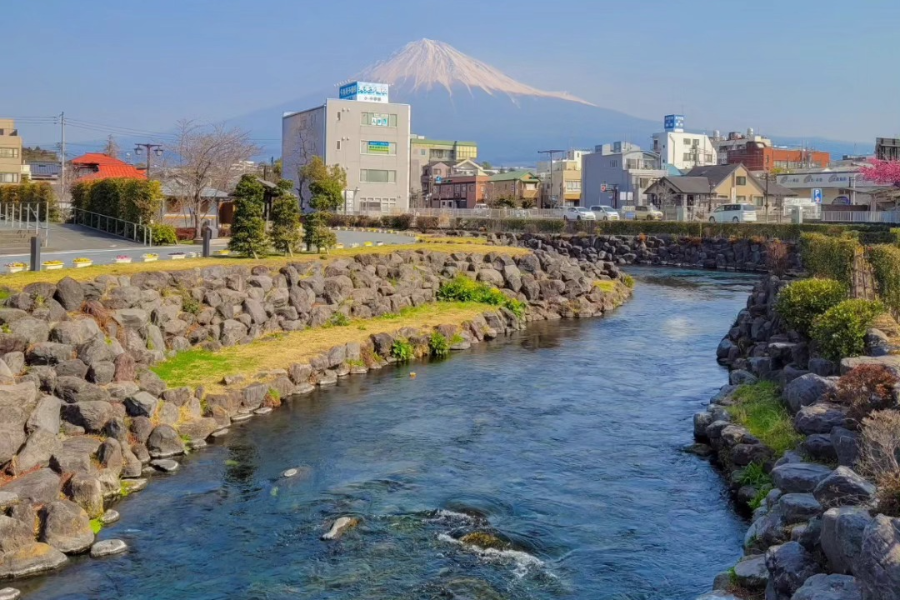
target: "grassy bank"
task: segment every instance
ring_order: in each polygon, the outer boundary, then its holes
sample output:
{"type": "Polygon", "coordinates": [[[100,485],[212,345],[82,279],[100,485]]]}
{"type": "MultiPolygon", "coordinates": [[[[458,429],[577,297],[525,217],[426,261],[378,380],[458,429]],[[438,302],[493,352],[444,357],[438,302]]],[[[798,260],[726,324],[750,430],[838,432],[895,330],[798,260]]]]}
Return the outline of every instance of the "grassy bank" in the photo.
{"type": "Polygon", "coordinates": [[[221,381],[225,375],[243,374],[251,377],[260,371],[288,367],[292,364],[306,362],[335,346],[352,342],[365,342],[371,334],[393,332],[404,327],[419,328],[433,327],[444,324],[460,324],[495,308],[487,304],[460,302],[438,302],[405,309],[398,313],[366,320],[351,320],[348,325],[312,328],[304,331],[274,334],[247,344],[229,347],[216,352],[199,349],[185,351],[152,368],[170,387],[190,386],[195,387],[202,385],[209,391],[216,391],[222,388],[221,381]]]}
{"type": "Polygon", "coordinates": [[[790,415],[781,402],[777,384],[770,382],[760,382],[741,386],[733,395],[735,404],[726,408],[737,424],[744,427],[780,457],[785,452],[794,448],[803,440],[803,436],[796,432],[790,415]]]}
{"type": "Polygon", "coordinates": [[[484,243],[467,243],[464,248],[457,244],[438,242],[437,243],[392,245],[332,250],[328,254],[308,253],[297,254],[293,257],[273,256],[258,259],[238,257],[224,257],[188,259],[177,261],[166,260],[144,263],[96,265],[79,269],[67,269],[63,271],[24,272],[0,276],[0,287],[20,289],[29,284],[39,282],[49,282],[54,283],[65,277],[70,277],[78,281],[91,280],[101,275],[131,275],[137,273],[157,271],[179,271],[212,266],[261,265],[276,269],[290,263],[317,261],[328,261],[356,256],[362,254],[388,254],[399,251],[422,250],[437,252],[465,252],[485,254],[489,252],[496,252],[511,255],[521,255],[529,253],[528,249],[499,246],[489,246],[484,243]]]}

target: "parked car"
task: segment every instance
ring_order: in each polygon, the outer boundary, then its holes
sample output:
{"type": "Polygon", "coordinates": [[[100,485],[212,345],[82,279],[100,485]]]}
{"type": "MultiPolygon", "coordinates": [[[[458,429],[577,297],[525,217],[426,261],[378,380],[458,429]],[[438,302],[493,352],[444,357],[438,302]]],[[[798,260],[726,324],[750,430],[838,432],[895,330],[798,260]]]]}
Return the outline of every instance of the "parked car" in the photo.
{"type": "Polygon", "coordinates": [[[594,212],[585,207],[579,207],[569,206],[564,209],[563,218],[566,221],[597,220],[597,218],[594,212]]]}
{"type": "Polygon", "coordinates": [[[734,223],[747,222],[757,222],[757,216],[756,206],[748,204],[727,204],[719,206],[715,209],[710,217],[709,221],[713,223],[723,223],[730,222],[734,223]]]}
{"type": "Polygon", "coordinates": [[[490,212],[490,210],[486,203],[476,203],[473,210],[477,213],[486,213],[490,212]]]}
{"type": "Polygon", "coordinates": [[[634,220],[663,220],[663,213],[652,206],[646,205],[642,206],[635,206],[634,220]]]}
{"type": "Polygon", "coordinates": [[[601,205],[589,207],[590,209],[595,215],[597,219],[605,221],[612,220],[619,220],[620,218],[618,211],[609,206],[601,205]]]}

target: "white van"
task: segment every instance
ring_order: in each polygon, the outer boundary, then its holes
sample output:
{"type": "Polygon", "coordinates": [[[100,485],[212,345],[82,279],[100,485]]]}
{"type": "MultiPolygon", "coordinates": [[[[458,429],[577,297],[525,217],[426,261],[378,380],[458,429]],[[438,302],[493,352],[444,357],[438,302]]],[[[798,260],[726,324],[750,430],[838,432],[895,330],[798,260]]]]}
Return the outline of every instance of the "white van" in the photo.
{"type": "Polygon", "coordinates": [[[757,222],[757,217],[756,206],[749,204],[726,204],[718,207],[714,210],[709,220],[711,223],[725,223],[730,222],[734,223],[747,222],[757,222]]]}

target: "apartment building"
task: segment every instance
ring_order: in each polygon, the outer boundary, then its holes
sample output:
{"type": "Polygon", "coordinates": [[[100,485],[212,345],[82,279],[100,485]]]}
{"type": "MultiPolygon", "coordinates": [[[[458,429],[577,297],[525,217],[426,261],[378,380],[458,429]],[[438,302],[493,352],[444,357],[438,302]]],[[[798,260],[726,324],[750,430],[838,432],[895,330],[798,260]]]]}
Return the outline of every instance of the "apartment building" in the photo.
{"type": "Polygon", "coordinates": [[[661,165],[664,169],[671,165],[680,170],[686,170],[700,166],[716,165],[718,161],[717,151],[711,140],[706,134],[690,133],[684,131],[684,115],[667,115],[664,119],[664,131],[653,135],[653,144],[652,151],[660,156],[661,165]]]}
{"type": "Polygon", "coordinates": [[[641,149],[638,145],[620,141],[612,144],[598,145],[594,153],[586,155],[583,159],[582,178],[582,196],[585,206],[605,205],[617,208],[626,205],[642,206],[649,203],[646,193],[647,188],[670,172],[662,168],[659,154],[641,149]]]}
{"type": "Polygon", "coordinates": [[[540,179],[529,171],[517,170],[490,176],[485,196],[485,203],[491,204],[501,199],[508,199],[520,206],[524,203],[536,207],[540,192],[540,179]]]}
{"type": "Polygon", "coordinates": [[[582,150],[570,150],[564,153],[563,158],[550,161],[543,161],[538,163],[538,177],[542,180],[541,191],[541,204],[545,207],[570,205],[577,206],[581,204],[582,194],[582,169],[584,157],[590,152],[582,150]]]}
{"type": "Polygon", "coordinates": [[[452,175],[438,183],[434,183],[430,206],[434,208],[454,208],[471,209],[480,203],[486,203],[488,193],[487,189],[489,184],[490,177],[486,175],[462,175],[456,176],[452,175]]]}
{"type": "Polygon", "coordinates": [[[22,140],[18,133],[13,119],[0,119],[0,184],[16,184],[21,182],[23,172],[28,172],[23,169],[22,140]]]}
{"type": "MultiPolygon", "coordinates": [[[[309,162],[314,156],[319,156],[327,165],[340,165],[347,172],[347,188],[345,192],[345,207],[347,211],[364,211],[390,213],[406,212],[409,208],[410,194],[410,129],[411,109],[409,105],[388,102],[388,85],[357,82],[341,88],[342,99],[326,99],[325,105],[283,115],[282,132],[283,173],[286,179],[298,180],[298,169],[309,162]],[[358,90],[376,89],[377,93],[348,93],[353,85],[358,90]]],[[[308,190],[295,189],[303,202],[309,198],[308,190]]]]}

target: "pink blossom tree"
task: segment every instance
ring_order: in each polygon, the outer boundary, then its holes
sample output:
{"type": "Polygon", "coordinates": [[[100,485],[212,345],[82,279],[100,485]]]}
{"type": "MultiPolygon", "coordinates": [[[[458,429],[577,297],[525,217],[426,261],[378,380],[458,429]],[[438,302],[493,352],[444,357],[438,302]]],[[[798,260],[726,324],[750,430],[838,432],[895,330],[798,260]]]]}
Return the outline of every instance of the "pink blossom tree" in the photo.
{"type": "Polygon", "coordinates": [[[868,166],[860,170],[859,177],[880,185],[900,187],[900,161],[881,160],[877,159],[871,159],[868,166]]]}

